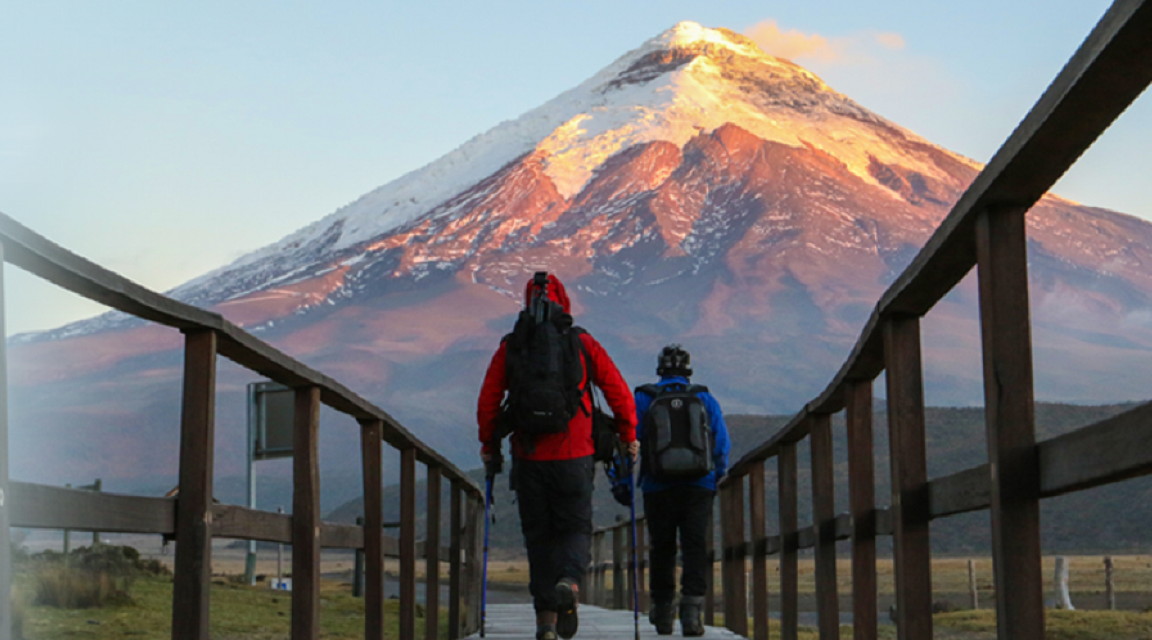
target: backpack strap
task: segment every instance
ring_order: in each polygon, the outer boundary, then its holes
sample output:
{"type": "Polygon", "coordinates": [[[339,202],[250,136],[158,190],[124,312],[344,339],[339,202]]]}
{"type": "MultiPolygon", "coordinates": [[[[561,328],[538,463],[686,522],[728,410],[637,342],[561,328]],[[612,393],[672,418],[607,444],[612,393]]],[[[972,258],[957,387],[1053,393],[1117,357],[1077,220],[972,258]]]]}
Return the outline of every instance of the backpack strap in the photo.
{"type": "Polygon", "coordinates": [[[583,342],[581,336],[588,332],[580,326],[573,326],[568,330],[576,343],[580,356],[585,379],[585,387],[581,392],[579,396],[581,400],[579,404],[581,412],[587,415],[591,415],[584,408],[582,400],[584,395],[590,395],[593,409],[598,409],[593,380],[587,364],[591,362],[590,354],[583,342]]]}
{"type": "Polygon", "coordinates": [[[642,393],[651,397],[656,397],[661,393],[662,389],[659,385],[653,384],[648,384],[636,387],[634,391],[637,393],[642,393]]]}
{"type": "Polygon", "coordinates": [[[699,385],[693,384],[688,386],[687,391],[691,393],[695,394],[703,392],[709,392],[708,386],[703,385],[699,385]]]}

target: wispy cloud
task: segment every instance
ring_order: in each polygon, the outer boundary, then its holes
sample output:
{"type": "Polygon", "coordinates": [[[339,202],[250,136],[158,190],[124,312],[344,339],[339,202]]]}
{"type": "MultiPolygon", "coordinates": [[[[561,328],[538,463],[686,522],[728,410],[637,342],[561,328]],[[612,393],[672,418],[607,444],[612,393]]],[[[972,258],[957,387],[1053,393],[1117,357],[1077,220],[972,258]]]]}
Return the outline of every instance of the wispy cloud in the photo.
{"type": "Polygon", "coordinates": [[[865,31],[845,36],[827,37],[813,33],[809,34],[795,29],[782,30],[774,18],[759,22],[745,30],[744,34],[753,40],[768,54],[795,61],[816,61],[827,64],[858,62],[862,58],[870,58],[876,50],[899,51],[905,47],[905,40],[899,33],[887,32],[865,31]]]}

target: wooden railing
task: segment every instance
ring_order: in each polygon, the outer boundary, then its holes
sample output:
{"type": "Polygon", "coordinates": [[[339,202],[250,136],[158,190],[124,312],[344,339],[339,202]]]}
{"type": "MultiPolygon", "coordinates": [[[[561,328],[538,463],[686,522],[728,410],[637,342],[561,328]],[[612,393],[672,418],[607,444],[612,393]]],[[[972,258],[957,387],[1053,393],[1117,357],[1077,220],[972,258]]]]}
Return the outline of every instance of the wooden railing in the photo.
{"type": "Polygon", "coordinates": [[[1046,442],[1035,442],[1025,213],[1152,81],[1152,1],[1117,0],[1027,116],[969,188],[917,256],[879,301],[852,353],[823,394],[807,404],[785,427],[733,465],[719,488],[724,625],[738,634],[749,635],[746,561],[751,557],[753,638],[767,639],[768,585],[765,557],[780,554],[781,639],[797,638],[798,550],[814,548],[818,626],[821,639],[839,638],[839,605],[836,578],[836,541],[852,540],[853,636],[858,640],[877,637],[876,536],[894,536],[896,621],[899,639],[922,640],[933,635],[929,524],[933,519],[990,508],[998,637],[1023,640],[1044,638],[1039,518],[1039,499],[1152,473],[1152,403],[1046,442]],[[920,331],[920,319],[975,266],[978,273],[984,371],[988,464],[934,480],[927,478],[920,331]],[[877,509],[874,493],[872,385],[885,372],[892,486],[891,507],[877,509]],[[834,513],[832,416],[846,412],[850,515],[834,513]],[[801,530],[798,521],[797,443],[807,438],[810,444],[813,524],[801,530]],[[767,536],[765,517],[765,463],[776,458],[779,535],[767,536]],[[745,514],[750,518],[750,541],[746,535],[745,514]]]}
{"type": "MultiPolygon", "coordinates": [[[[9,527],[18,527],[160,534],[176,539],[172,632],[173,639],[206,640],[209,636],[209,589],[211,573],[211,542],[214,537],[280,542],[292,545],[292,639],[315,639],[319,632],[320,548],[363,549],[365,556],[365,638],[383,639],[383,558],[400,559],[399,633],[405,639],[416,637],[416,560],[426,559],[426,638],[439,638],[439,579],[441,562],[449,564],[449,639],[469,634],[479,627],[481,534],[484,498],[477,484],[383,411],[328,377],[309,368],[215,314],[157,294],[57,246],[0,213],[0,249],[4,262],[13,264],[56,285],[123,312],[182,331],[185,337],[178,497],[152,498],[81,491],[10,481],[6,445],[0,448],[0,621],[0,640],[11,638],[9,527]],[[224,356],[261,375],[295,389],[293,472],[293,511],[291,516],[213,503],[213,454],[217,356],[224,356]],[[322,523],[320,517],[317,447],[321,403],[352,417],[360,424],[365,507],[364,527],[322,523]],[[382,489],[382,441],[400,451],[400,537],[383,536],[382,489]],[[426,541],[415,540],[417,462],[427,465],[426,541]],[[450,485],[450,545],[441,550],[441,481],[446,478],[450,485]]],[[[6,354],[0,341],[0,443],[7,443],[6,354]]]]}

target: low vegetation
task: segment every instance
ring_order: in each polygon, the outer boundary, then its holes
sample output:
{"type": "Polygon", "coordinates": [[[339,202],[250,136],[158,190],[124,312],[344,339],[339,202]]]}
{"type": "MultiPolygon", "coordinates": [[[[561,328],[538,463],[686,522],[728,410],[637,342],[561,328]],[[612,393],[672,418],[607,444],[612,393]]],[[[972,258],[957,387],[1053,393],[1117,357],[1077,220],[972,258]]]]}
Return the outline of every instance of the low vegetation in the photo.
{"type": "MultiPolygon", "coordinates": [[[[87,640],[165,640],[171,636],[172,579],[159,576],[144,576],[134,581],[129,590],[130,602],[122,602],[91,609],[62,609],[40,605],[27,607],[23,640],[45,640],[53,638],[83,638],[87,640]]],[[[245,586],[225,577],[213,579],[210,598],[210,635],[215,640],[268,640],[290,636],[291,594],[272,590],[265,586],[245,586]]],[[[320,615],[321,638],[328,640],[364,638],[364,599],[351,597],[351,585],[324,581],[322,585],[320,615]]],[[[398,602],[390,599],[385,606],[385,637],[398,640],[398,602]]],[[[417,607],[417,637],[424,637],[424,610],[417,607]]],[[[440,621],[441,638],[447,638],[447,614],[442,610],[440,621]]]]}

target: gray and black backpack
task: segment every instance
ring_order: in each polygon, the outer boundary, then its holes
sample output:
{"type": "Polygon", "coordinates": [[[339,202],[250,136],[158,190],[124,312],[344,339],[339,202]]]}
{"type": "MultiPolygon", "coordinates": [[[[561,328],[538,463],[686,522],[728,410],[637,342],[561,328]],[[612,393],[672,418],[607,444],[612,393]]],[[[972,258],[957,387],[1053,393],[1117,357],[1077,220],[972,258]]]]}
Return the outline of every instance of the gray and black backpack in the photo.
{"type": "Polygon", "coordinates": [[[712,449],[712,436],[706,405],[697,394],[709,390],[704,385],[664,384],[639,386],[636,391],[651,396],[652,400],[644,416],[642,446],[642,474],[659,482],[677,482],[698,480],[713,470],[712,449]]]}

